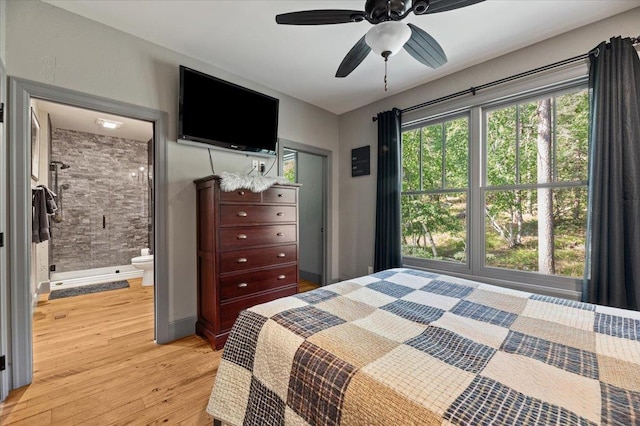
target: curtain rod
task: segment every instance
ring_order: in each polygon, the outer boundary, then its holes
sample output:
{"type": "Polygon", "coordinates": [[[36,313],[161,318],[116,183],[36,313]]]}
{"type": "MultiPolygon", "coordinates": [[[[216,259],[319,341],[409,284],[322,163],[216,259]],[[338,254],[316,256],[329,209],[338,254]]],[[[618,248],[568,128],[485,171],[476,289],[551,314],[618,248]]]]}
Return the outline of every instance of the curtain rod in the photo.
{"type": "MultiPolygon", "coordinates": [[[[477,91],[485,89],[545,71],[583,60],[589,57],[592,53],[596,53],[598,50],[597,48],[586,53],[550,64],[494,81],[477,86],[435,99],[416,105],[402,109],[401,110],[402,113],[411,112],[420,109],[442,102],[446,101],[469,94],[475,95],[477,91]]],[[[630,38],[633,45],[640,44],[640,36],[630,38]]],[[[377,117],[372,117],[372,121],[377,121],[377,117]]]]}

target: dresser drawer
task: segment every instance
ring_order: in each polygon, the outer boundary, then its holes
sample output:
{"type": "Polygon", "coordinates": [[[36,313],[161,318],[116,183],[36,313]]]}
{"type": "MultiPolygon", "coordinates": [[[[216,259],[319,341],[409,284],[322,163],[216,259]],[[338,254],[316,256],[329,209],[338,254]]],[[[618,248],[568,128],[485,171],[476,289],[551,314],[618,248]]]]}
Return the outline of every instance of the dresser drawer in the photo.
{"type": "Polygon", "coordinates": [[[274,205],[254,205],[248,206],[233,204],[220,205],[220,225],[237,225],[266,223],[295,222],[297,219],[297,207],[294,205],[272,206],[274,205]]]}
{"type": "Polygon", "coordinates": [[[261,199],[261,193],[256,193],[251,191],[247,189],[240,189],[228,192],[220,191],[220,200],[223,202],[243,202],[260,203],[261,199]]]}
{"type": "Polygon", "coordinates": [[[284,203],[295,204],[297,201],[296,193],[297,193],[295,188],[282,188],[277,186],[273,186],[262,193],[262,201],[265,203],[284,203]]]}
{"type": "Polygon", "coordinates": [[[291,243],[297,241],[297,224],[289,224],[287,225],[271,225],[255,227],[232,227],[220,229],[220,250],[225,251],[264,245],[283,243],[291,243]]]}
{"type": "Polygon", "coordinates": [[[253,294],[297,283],[297,265],[291,265],[289,266],[238,274],[220,278],[220,300],[222,301],[238,297],[249,296],[253,294]]]}
{"type": "Polygon", "coordinates": [[[240,311],[247,308],[274,300],[279,298],[293,295],[297,293],[297,285],[293,285],[273,292],[264,293],[251,297],[238,300],[233,300],[227,303],[220,303],[220,333],[230,329],[231,329],[240,311]]]}
{"type": "Polygon", "coordinates": [[[220,273],[237,272],[244,271],[250,269],[297,261],[297,245],[293,244],[291,245],[254,249],[250,249],[226,252],[220,253],[220,273]]]}

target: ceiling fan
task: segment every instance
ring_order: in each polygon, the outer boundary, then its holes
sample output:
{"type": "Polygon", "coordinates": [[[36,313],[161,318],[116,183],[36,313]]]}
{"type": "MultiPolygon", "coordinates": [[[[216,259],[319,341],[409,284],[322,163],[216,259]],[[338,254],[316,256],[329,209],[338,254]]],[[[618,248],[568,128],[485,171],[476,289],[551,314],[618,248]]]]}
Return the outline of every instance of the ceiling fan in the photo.
{"type": "Polygon", "coordinates": [[[448,11],[472,5],[485,0],[366,0],[364,11],[350,10],[310,10],[287,13],[276,15],[277,24],[298,25],[319,25],[358,22],[365,20],[374,25],[349,51],[339,66],[335,76],[340,78],[348,76],[366,57],[372,50],[385,59],[385,91],[386,89],[386,63],[389,57],[397,53],[403,47],[415,59],[427,66],[435,69],[447,63],[447,58],[443,50],[437,41],[425,31],[410,23],[406,24],[399,22],[412,12],[416,15],[430,14],[448,11]]]}

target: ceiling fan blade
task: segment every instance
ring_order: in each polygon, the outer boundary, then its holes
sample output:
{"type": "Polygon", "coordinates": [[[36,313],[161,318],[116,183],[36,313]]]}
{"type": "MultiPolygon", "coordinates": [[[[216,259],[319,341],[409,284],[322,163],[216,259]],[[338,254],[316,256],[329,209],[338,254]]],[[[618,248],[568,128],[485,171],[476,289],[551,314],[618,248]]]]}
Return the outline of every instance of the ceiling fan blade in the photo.
{"type": "Polygon", "coordinates": [[[287,13],[276,15],[276,21],[278,24],[299,25],[315,25],[334,24],[354,22],[358,22],[364,20],[365,12],[354,10],[309,10],[307,11],[303,11],[287,13]]]}
{"type": "Polygon", "coordinates": [[[485,0],[430,0],[428,9],[423,13],[428,14],[443,12],[453,10],[464,7],[470,6],[477,3],[484,1],[485,0]]]}
{"type": "Polygon", "coordinates": [[[427,66],[435,69],[443,65],[447,62],[447,57],[439,43],[431,36],[423,30],[410,23],[408,25],[411,30],[411,36],[404,46],[404,49],[415,59],[427,66]]]}
{"type": "Polygon", "coordinates": [[[370,53],[371,49],[365,42],[365,36],[363,36],[351,49],[344,58],[339,67],[336,73],[335,77],[341,78],[349,75],[366,57],[370,53]]]}

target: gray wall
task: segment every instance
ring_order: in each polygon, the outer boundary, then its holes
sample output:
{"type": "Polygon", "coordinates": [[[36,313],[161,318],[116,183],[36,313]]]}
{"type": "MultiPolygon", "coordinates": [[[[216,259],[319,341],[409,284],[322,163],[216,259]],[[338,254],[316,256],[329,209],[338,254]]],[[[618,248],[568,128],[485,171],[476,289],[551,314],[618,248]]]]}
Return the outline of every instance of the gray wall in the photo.
{"type": "MultiPolygon", "coordinates": [[[[0,249],[0,352],[4,354],[8,352],[8,343],[9,331],[7,326],[9,317],[8,314],[8,293],[7,289],[8,285],[7,274],[7,249],[0,249]]],[[[5,55],[6,37],[6,0],[0,0],[0,66],[4,67],[6,63],[5,55]]],[[[6,227],[6,213],[7,199],[6,184],[7,176],[4,171],[0,176],[0,231],[5,233],[6,227]]],[[[0,170],[7,171],[6,156],[7,149],[5,125],[0,123],[0,170]]],[[[0,402],[8,395],[9,386],[8,369],[0,373],[0,402]]],[[[3,80],[0,84],[0,101],[6,104],[6,94],[4,73],[0,72],[3,80]]]]}
{"type": "Polygon", "coordinates": [[[340,278],[344,279],[366,274],[368,266],[373,265],[375,222],[375,204],[377,161],[377,124],[371,120],[378,112],[388,110],[394,107],[405,108],[476,86],[565,59],[586,53],[602,41],[618,35],[627,36],[637,36],[639,31],[640,7],[627,12],[563,34],[503,56],[480,64],[378,102],[342,115],[340,119],[340,213],[340,278]],[[350,149],[371,144],[371,176],[350,178],[350,149]]]}
{"type": "MultiPolygon", "coordinates": [[[[211,174],[207,151],[199,148],[176,144],[179,68],[181,64],[280,99],[279,124],[279,137],[330,150],[336,155],[334,165],[334,197],[332,210],[334,251],[332,274],[336,279],[338,275],[339,208],[338,193],[338,138],[339,120],[336,115],[212,66],[45,3],[37,1],[12,1],[7,4],[7,43],[5,64],[9,75],[167,112],[169,116],[167,201],[168,223],[167,240],[171,242],[168,248],[169,292],[169,319],[173,322],[194,318],[197,312],[196,301],[196,243],[195,207],[196,201],[194,180],[211,174]]],[[[215,171],[241,172],[250,169],[252,159],[242,154],[215,151],[213,158],[215,171]]]]}
{"type": "MultiPolygon", "coordinates": [[[[63,129],[53,129],[51,160],[61,161],[71,167],[58,170],[58,207],[62,209],[62,221],[52,220],[51,262],[56,265],[56,272],[64,272],[130,264],[132,257],[139,256],[142,248],[148,247],[148,215],[147,142],[99,135],[63,129]],[[145,172],[140,173],[139,167],[144,167],[145,172]],[[61,187],[66,184],[70,186],[66,190],[61,187]],[[103,229],[103,216],[105,216],[105,226],[103,229]]],[[[55,186],[53,171],[50,173],[50,188],[55,186]]]]}
{"type": "Polygon", "coordinates": [[[6,67],[6,21],[7,23],[6,14],[6,9],[7,0],[0,0],[0,59],[6,67]]]}

